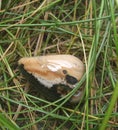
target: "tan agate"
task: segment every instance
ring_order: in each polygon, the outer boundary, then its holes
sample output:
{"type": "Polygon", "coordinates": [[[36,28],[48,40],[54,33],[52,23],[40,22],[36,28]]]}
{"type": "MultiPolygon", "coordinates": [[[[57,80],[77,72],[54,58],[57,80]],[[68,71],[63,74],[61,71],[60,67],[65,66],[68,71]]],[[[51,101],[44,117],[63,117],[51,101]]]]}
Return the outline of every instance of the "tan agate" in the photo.
{"type": "MultiPolygon", "coordinates": [[[[45,56],[29,57],[22,58],[18,61],[19,65],[23,65],[25,70],[30,74],[31,74],[42,84],[49,89],[54,85],[57,84],[61,84],[69,86],[72,90],[76,85],[77,83],[74,84],[69,81],[70,82],[67,82],[66,77],[68,75],[75,79],[75,81],[80,81],[84,73],[84,65],[81,60],[76,57],[72,55],[49,55],[45,56]]],[[[78,101],[82,95],[82,91],[78,92],[71,98],[71,102],[78,102],[78,101]]],[[[62,92],[60,91],[59,91],[60,93],[62,92]]]]}

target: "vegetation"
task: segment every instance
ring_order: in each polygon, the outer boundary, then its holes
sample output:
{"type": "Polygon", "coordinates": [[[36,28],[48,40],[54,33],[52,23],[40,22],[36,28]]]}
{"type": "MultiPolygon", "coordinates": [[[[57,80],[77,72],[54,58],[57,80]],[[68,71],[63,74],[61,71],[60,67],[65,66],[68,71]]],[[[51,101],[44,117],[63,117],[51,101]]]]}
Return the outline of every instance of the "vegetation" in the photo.
{"type": "MultiPolygon", "coordinates": [[[[0,130],[77,130],[114,130],[118,129],[118,104],[117,100],[118,96],[118,20],[118,1],[110,0],[71,0],[28,0],[24,1],[18,0],[0,0],[0,130]],[[77,88],[84,82],[85,90],[85,94],[80,103],[75,106],[69,107],[63,105],[66,100],[66,97],[63,103],[58,104],[55,102],[48,102],[41,98],[34,89],[30,87],[25,78],[21,74],[18,67],[18,61],[21,57],[30,56],[53,54],[71,54],[77,56],[84,62],[86,70],[85,74],[80,82],[79,81],[77,88]]],[[[68,95],[71,96],[74,92],[74,90],[68,95]]]]}

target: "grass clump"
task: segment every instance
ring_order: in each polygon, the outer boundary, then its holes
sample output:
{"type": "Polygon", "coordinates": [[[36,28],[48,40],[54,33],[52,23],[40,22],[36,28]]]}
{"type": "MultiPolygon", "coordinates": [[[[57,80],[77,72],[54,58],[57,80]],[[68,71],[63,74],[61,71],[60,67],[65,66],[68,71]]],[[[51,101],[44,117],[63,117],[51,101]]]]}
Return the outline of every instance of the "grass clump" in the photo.
{"type": "Polygon", "coordinates": [[[118,38],[117,34],[118,24],[118,14],[117,10],[118,8],[117,1],[112,0],[96,1],[95,0],[91,1],[87,0],[83,1],[59,0],[54,1],[50,0],[38,1],[40,0],[26,1],[14,0],[10,1],[6,0],[7,1],[0,1],[0,77],[0,129],[3,130],[7,129],[11,130],[15,129],[36,130],[40,129],[45,130],[72,130],[81,129],[92,130],[96,129],[103,130],[116,130],[118,127],[118,105],[117,101],[118,95],[118,38]],[[79,87],[84,81],[85,87],[85,95],[80,103],[72,108],[61,105],[64,103],[58,105],[54,102],[49,102],[37,96],[36,91],[28,88],[29,85],[25,83],[26,81],[19,72],[17,61],[22,57],[52,54],[71,54],[80,58],[85,63],[86,72],[82,80],[78,84],[79,87]]]}

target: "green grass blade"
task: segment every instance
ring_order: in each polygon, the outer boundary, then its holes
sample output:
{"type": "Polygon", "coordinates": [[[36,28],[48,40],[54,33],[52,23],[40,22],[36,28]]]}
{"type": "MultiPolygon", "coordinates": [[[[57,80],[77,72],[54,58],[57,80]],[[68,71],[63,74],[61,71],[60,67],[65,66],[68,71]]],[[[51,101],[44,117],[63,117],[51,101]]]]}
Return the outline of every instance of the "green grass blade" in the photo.
{"type": "Polygon", "coordinates": [[[114,108],[114,106],[118,98],[118,82],[117,82],[114,89],[110,103],[107,111],[105,114],[105,116],[103,120],[99,130],[106,130],[107,124],[110,118],[112,112],[114,108]]]}
{"type": "Polygon", "coordinates": [[[6,117],[4,113],[0,113],[0,123],[2,126],[2,128],[7,128],[9,130],[20,130],[20,129],[16,123],[14,121],[13,123],[13,119],[12,121],[9,117],[6,117]]]}

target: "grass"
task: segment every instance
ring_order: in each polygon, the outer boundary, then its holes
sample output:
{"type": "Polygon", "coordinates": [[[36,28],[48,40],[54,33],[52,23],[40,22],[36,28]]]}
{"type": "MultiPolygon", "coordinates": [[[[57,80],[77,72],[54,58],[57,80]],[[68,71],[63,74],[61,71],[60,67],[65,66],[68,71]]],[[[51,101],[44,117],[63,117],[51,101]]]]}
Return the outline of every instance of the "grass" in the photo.
{"type": "Polygon", "coordinates": [[[77,130],[114,130],[118,129],[118,101],[117,103],[118,95],[118,31],[118,2],[113,0],[96,1],[94,0],[91,1],[87,0],[83,1],[79,0],[71,1],[63,0],[56,0],[54,1],[50,0],[38,1],[40,0],[26,1],[14,0],[10,1],[6,0],[7,1],[0,1],[0,52],[0,130],[39,130],[77,130]],[[78,84],[76,88],[66,96],[64,101],[60,103],[54,102],[49,102],[37,96],[37,92],[33,88],[29,88],[29,85],[21,74],[18,68],[18,61],[21,57],[53,54],[71,54],[80,58],[83,62],[85,64],[86,72],[82,79],[78,84]],[[69,107],[63,105],[84,82],[85,86],[85,94],[79,104],[75,106],[69,107]]]}

